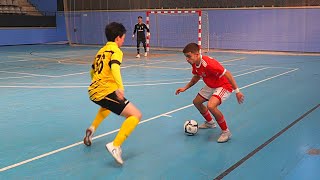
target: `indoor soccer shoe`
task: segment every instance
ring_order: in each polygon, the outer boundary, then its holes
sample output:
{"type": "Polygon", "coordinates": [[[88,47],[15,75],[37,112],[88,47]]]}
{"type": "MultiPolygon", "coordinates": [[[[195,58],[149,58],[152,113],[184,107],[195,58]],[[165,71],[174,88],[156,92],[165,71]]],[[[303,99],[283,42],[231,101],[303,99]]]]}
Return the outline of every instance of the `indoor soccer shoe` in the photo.
{"type": "Polygon", "coordinates": [[[136,58],[140,58],[140,54],[138,54],[137,53],[136,58]]]}
{"type": "Polygon", "coordinates": [[[146,52],[145,51],[144,56],[147,57],[148,53],[146,52]]]}
{"type": "Polygon", "coordinates": [[[124,163],[121,156],[122,154],[122,152],[121,147],[115,147],[113,144],[113,142],[109,142],[111,143],[106,144],[106,147],[109,152],[113,157],[116,161],[118,163],[121,165],[124,163]]]}
{"type": "Polygon", "coordinates": [[[226,142],[230,139],[232,135],[230,131],[228,130],[224,131],[222,131],[220,136],[217,141],[217,142],[222,143],[226,142]]]}
{"type": "Polygon", "coordinates": [[[216,128],[216,126],[215,122],[211,123],[208,123],[206,120],[203,124],[199,125],[199,128],[202,129],[215,128],[216,128]]]}
{"type": "Polygon", "coordinates": [[[88,146],[91,146],[92,142],[93,130],[90,128],[89,127],[86,131],[86,134],[83,140],[83,143],[88,146]]]}

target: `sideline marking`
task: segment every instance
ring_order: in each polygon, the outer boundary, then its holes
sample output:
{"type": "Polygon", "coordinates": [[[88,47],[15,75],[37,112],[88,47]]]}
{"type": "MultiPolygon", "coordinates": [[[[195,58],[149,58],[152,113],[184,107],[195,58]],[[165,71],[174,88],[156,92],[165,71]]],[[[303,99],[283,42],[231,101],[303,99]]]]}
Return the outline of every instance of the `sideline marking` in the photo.
{"type": "MultiPolygon", "coordinates": [[[[0,86],[0,88],[28,88],[39,89],[43,88],[52,89],[57,89],[74,88],[87,88],[88,86],[79,85],[61,86],[31,86],[13,85],[2,85],[4,86],[0,86]]],[[[136,84],[126,84],[123,86],[128,87],[145,86],[149,86],[164,85],[175,84],[188,83],[189,81],[189,80],[187,81],[182,81],[176,82],[178,81],[172,82],[154,83],[136,84]]],[[[263,70],[269,68],[267,67],[263,68],[262,68],[244,73],[236,75],[233,77],[237,77],[252,73],[263,70]]],[[[293,70],[299,70],[297,69],[299,68],[295,69],[293,70]]],[[[290,73],[292,71],[291,69],[290,73]]]]}
{"type": "Polygon", "coordinates": [[[238,167],[242,164],[247,160],[257,153],[269,144],[274,140],[301,120],[309,114],[315,110],[320,106],[320,104],[318,104],[307,112],[291,123],[283,129],[269,139],[261,145],[259,146],[237,162],[231,166],[226,170],[216,177],[215,180],[219,180],[224,178],[227,175],[238,167]]]}

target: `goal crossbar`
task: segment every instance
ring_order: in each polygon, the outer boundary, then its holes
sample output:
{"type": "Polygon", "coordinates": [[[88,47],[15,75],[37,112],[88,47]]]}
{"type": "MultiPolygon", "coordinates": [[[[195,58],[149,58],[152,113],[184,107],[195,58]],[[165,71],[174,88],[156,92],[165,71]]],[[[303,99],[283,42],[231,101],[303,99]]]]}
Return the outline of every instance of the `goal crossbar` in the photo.
{"type": "MultiPolygon", "coordinates": [[[[151,11],[146,11],[146,24],[149,29],[150,23],[150,14],[194,14],[198,15],[198,44],[201,51],[202,48],[202,43],[203,39],[202,38],[203,34],[202,25],[202,18],[203,12],[200,10],[149,10],[151,11]]],[[[149,51],[150,45],[150,35],[147,35],[146,40],[147,51],[149,51]]]]}

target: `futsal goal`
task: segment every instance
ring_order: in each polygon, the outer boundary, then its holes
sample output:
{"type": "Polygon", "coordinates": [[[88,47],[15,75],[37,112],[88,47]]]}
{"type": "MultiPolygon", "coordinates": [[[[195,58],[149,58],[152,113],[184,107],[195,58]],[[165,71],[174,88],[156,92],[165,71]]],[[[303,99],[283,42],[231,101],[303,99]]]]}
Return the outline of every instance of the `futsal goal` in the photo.
{"type": "MultiPolygon", "coordinates": [[[[144,21],[150,29],[151,34],[147,38],[147,48],[151,50],[180,50],[189,43],[193,42],[198,44],[203,52],[209,51],[209,23],[208,14],[206,11],[198,10],[182,10],[178,9],[172,10],[150,10],[144,11],[132,10],[124,11],[103,9],[101,5],[101,10],[90,9],[88,10],[78,10],[77,7],[78,4],[70,0],[70,4],[65,1],[64,7],[65,9],[64,14],[66,26],[66,32],[69,44],[72,45],[102,45],[106,43],[105,33],[104,31],[105,25],[113,21],[121,23],[126,27],[128,36],[132,35],[134,26],[137,22],[137,17],[145,14],[144,21]]],[[[135,49],[136,42],[127,37],[123,46],[134,47],[135,49]]]]}
{"type": "Polygon", "coordinates": [[[174,49],[180,49],[189,43],[193,42],[198,44],[203,52],[209,51],[209,21],[207,12],[200,10],[152,10],[150,11],[146,11],[146,24],[150,30],[150,36],[147,36],[147,48],[159,50],[174,49]]]}

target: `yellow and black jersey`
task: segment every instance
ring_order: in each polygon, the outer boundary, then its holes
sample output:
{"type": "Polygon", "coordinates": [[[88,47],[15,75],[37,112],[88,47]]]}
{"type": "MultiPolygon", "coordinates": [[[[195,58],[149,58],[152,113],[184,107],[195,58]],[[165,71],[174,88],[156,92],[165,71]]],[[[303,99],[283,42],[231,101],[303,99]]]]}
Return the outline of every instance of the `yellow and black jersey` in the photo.
{"type": "Polygon", "coordinates": [[[113,92],[118,89],[124,89],[123,86],[120,71],[120,64],[122,63],[123,53],[115,42],[107,42],[107,44],[98,51],[93,62],[92,67],[92,81],[88,89],[89,95],[91,100],[95,101],[99,101],[104,98],[109,94],[113,92]],[[118,66],[115,68],[111,68],[113,63],[118,66]]]}

